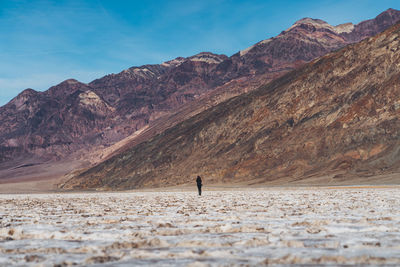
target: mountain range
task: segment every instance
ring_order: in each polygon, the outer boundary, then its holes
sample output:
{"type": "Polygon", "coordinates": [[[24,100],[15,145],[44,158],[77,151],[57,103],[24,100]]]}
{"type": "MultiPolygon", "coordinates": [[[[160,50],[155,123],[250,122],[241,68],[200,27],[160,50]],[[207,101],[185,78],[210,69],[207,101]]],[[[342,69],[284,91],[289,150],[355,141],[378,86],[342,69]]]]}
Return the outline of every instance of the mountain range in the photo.
{"type": "Polygon", "coordinates": [[[193,173],[204,175],[214,182],[254,179],[261,182],[286,177],[297,180],[328,174],[335,178],[368,175],[397,170],[398,120],[396,77],[396,26],[376,37],[369,39],[400,21],[400,11],[389,9],[373,19],[354,25],[350,23],[332,26],[322,20],[307,18],[300,20],[277,36],[260,42],[229,57],[206,52],[185,58],[180,57],[162,64],[133,67],[116,74],[111,74],[86,84],[70,79],[43,92],[27,89],[0,109],[0,177],[4,178],[12,172],[15,176],[41,164],[59,162],[77,162],[72,168],[82,167],[86,169],[71,174],[61,188],[115,188],[122,189],[146,186],[159,186],[186,183],[193,173]]]}

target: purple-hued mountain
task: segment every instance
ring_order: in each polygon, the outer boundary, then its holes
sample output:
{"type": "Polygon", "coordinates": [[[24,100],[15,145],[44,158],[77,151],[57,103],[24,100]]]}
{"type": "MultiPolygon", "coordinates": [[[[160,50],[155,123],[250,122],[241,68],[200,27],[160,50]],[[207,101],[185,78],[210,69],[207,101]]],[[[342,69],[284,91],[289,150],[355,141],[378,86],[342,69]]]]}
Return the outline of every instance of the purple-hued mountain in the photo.
{"type": "MultiPolygon", "coordinates": [[[[169,117],[177,112],[183,107],[199,107],[194,104],[201,100],[214,99],[210,105],[219,103],[231,97],[254,89],[316,58],[382,32],[400,20],[400,11],[389,9],[373,19],[354,25],[350,23],[334,26],[330,25],[322,20],[307,18],[298,21],[291,27],[277,36],[260,42],[229,57],[206,52],[186,58],[180,57],[162,64],[133,67],[116,74],[111,74],[86,84],[70,79],[50,88],[44,92],[38,92],[31,89],[25,90],[7,104],[0,108],[0,169],[13,168],[25,163],[79,158],[96,148],[108,147],[146,127],[154,121],[169,117]]],[[[167,128],[177,122],[169,121],[167,128]]]]}
{"type": "Polygon", "coordinates": [[[72,173],[59,187],[65,189],[125,190],[134,188],[174,186],[183,184],[193,185],[195,175],[200,175],[209,185],[234,184],[242,186],[255,185],[287,185],[400,184],[400,66],[400,22],[382,33],[314,60],[253,91],[227,100],[181,122],[148,140],[122,150],[95,166],[72,173]]]}

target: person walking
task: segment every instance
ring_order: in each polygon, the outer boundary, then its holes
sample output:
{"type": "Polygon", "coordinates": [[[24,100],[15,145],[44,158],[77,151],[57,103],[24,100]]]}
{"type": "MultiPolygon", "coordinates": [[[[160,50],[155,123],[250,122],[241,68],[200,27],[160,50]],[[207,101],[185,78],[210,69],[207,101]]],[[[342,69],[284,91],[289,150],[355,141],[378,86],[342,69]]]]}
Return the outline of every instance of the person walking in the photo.
{"type": "Polygon", "coordinates": [[[202,180],[200,176],[197,176],[197,177],[196,181],[199,195],[201,196],[202,191],[201,187],[202,189],[202,180]]]}

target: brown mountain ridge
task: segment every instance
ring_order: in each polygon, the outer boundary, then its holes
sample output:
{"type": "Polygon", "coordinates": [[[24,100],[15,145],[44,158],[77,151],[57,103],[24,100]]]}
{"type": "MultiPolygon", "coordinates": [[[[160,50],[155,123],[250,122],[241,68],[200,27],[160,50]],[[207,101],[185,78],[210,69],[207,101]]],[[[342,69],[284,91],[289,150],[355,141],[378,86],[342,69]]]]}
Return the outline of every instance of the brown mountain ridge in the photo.
{"type": "Polygon", "coordinates": [[[208,108],[235,96],[252,90],[320,56],[380,32],[392,25],[400,19],[400,11],[389,9],[375,18],[355,25],[351,24],[332,26],[323,21],[308,18],[297,21],[293,26],[276,37],[262,41],[229,57],[210,53],[202,53],[186,58],[180,57],[162,64],[133,67],[116,74],[111,74],[87,84],[70,79],[44,92],[37,92],[31,89],[26,90],[0,109],[0,179],[10,177],[10,170],[14,171],[16,167],[23,167],[24,172],[29,173],[31,165],[67,161],[74,162],[83,167],[100,160],[111,153],[100,152],[105,149],[115,154],[148,139],[170,127],[208,108]],[[120,148],[115,143],[121,141],[129,144],[120,148]]]}
{"type": "Polygon", "coordinates": [[[122,189],[182,184],[192,182],[194,173],[207,177],[208,182],[232,182],[254,180],[265,182],[285,177],[293,182],[311,177],[324,176],[332,182],[375,175],[400,172],[400,23],[381,34],[322,57],[267,84],[250,93],[235,97],[182,122],[166,131],[75,176],[60,186],[67,189],[85,188],[122,189]]]}

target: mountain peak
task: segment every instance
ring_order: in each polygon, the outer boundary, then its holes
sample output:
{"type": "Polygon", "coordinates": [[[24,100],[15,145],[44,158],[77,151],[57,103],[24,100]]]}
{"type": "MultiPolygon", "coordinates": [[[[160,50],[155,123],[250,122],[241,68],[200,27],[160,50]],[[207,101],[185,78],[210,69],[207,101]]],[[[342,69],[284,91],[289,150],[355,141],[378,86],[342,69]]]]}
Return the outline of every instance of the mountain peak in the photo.
{"type": "Polygon", "coordinates": [[[388,9],[381,13],[395,13],[400,12],[400,11],[392,8],[388,8],[388,9]]]}
{"type": "Polygon", "coordinates": [[[202,52],[188,58],[189,60],[194,61],[198,61],[205,62],[211,64],[218,64],[222,62],[223,60],[227,59],[227,57],[226,55],[222,55],[214,54],[210,52],[202,52]]]}
{"type": "Polygon", "coordinates": [[[178,57],[176,58],[162,63],[161,65],[168,67],[171,66],[177,66],[183,63],[186,59],[183,57],[178,57]]]}
{"type": "Polygon", "coordinates": [[[38,94],[39,94],[39,92],[33,89],[29,88],[28,88],[24,90],[14,98],[11,102],[14,100],[24,98],[24,99],[27,98],[34,96],[38,94]]]}
{"type": "MultiPolygon", "coordinates": [[[[281,38],[285,39],[286,34],[290,33],[294,33],[296,37],[301,36],[307,36],[309,43],[310,38],[316,40],[321,43],[321,42],[328,43],[333,40],[337,42],[344,42],[340,36],[337,36],[343,32],[351,32],[355,26],[351,23],[348,23],[339,25],[335,27],[329,24],[323,20],[306,17],[297,21],[289,28],[276,37],[260,41],[254,45],[240,51],[240,56],[244,56],[251,50],[256,47],[264,46],[269,43],[273,40],[278,40],[281,38]],[[330,31],[329,35],[324,41],[324,36],[330,31]],[[322,35],[321,32],[325,32],[322,35]]],[[[290,51],[296,51],[296,49],[292,49],[287,53],[293,53],[290,51]]]]}
{"type": "Polygon", "coordinates": [[[75,79],[68,79],[64,81],[59,84],[60,85],[71,85],[80,84],[84,84],[75,79]]]}
{"type": "Polygon", "coordinates": [[[325,21],[320,19],[315,19],[307,17],[297,21],[289,28],[285,31],[283,32],[289,32],[293,30],[295,30],[299,28],[306,29],[313,31],[316,29],[328,29],[332,31],[336,32],[335,27],[331,25],[325,21]]]}
{"type": "Polygon", "coordinates": [[[306,24],[312,24],[323,25],[327,24],[330,25],[327,22],[320,19],[315,19],[308,17],[304,17],[306,18],[303,18],[295,22],[293,25],[306,24]]]}
{"type": "Polygon", "coordinates": [[[341,24],[333,27],[335,30],[335,32],[340,34],[341,33],[349,33],[353,31],[355,27],[356,26],[352,23],[343,23],[345,24],[341,24]]]}
{"type": "Polygon", "coordinates": [[[25,102],[30,99],[31,99],[40,94],[40,92],[30,88],[28,88],[24,90],[9,102],[7,105],[14,105],[16,110],[20,110],[24,109],[27,105],[25,105],[25,102]]]}
{"type": "Polygon", "coordinates": [[[376,18],[383,18],[388,17],[392,18],[393,17],[397,18],[399,16],[400,12],[400,11],[392,8],[390,8],[386,10],[379,14],[376,18]]]}
{"type": "Polygon", "coordinates": [[[34,95],[38,93],[39,93],[39,92],[31,88],[28,88],[24,90],[17,96],[19,96],[34,95]]]}
{"type": "Polygon", "coordinates": [[[45,93],[50,95],[54,97],[62,95],[67,95],[72,93],[79,89],[83,89],[86,90],[87,86],[87,84],[79,82],[78,80],[74,79],[68,79],[50,88],[45,93]]]}

